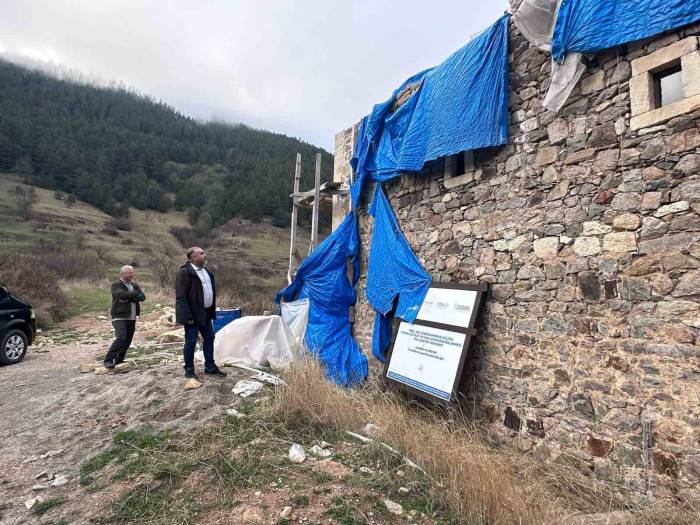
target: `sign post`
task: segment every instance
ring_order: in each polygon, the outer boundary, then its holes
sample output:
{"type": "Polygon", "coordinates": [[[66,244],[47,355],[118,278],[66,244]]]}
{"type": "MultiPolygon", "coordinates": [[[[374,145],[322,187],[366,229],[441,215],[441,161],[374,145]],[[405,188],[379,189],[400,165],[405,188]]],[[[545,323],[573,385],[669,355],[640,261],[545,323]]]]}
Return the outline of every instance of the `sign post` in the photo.
{"type": "Polygon", "coordinates": [[[423,398],[447,402],[454,401],[461,382],[463,370],[471,342],[477,332],[474,328],[486,286],[482,285],[475,286],[446,283],[433,283],[427,293],[414,324],[401,321],[387,358],[384,374],[387,381],[397,387],[423,398]]]}

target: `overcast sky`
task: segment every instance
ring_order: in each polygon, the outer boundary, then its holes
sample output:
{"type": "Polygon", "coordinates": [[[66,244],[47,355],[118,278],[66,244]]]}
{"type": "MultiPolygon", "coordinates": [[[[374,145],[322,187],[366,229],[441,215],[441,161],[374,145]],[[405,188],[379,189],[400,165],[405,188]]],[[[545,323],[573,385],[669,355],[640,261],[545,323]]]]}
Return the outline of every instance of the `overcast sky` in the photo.
{"type": "Polygon", "coordinates": [[[0,53],[22,55],[53,62],[107,80],[120,81],[169,104],[188,115],[204,120],[215,119],[242,123],[295,136],[332,150],[334,133],[368,113],[374,103],[384,100],[408,75],[437,64],[494,21],[506,10],[507,0],[406,0],[402,1],[374,0],[185,0],[153,1],[115,0],[0,0],[0,53]]]}

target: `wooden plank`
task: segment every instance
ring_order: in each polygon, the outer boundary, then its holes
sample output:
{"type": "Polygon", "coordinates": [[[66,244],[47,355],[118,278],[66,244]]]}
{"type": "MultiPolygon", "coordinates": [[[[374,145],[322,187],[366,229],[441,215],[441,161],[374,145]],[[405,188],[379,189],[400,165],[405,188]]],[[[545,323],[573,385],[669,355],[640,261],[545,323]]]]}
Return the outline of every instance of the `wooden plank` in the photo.
{"type": "MultiPolygon", "coordinates": [[[[296,264],[296,247],[297,225],[297,221],[298,209],[296,199],[293,199],[291,222],[291,234],[289,259],[288,276],[288,283],[291,284],[294,267],[296,264]]],[[[301,154],[297,152],[294,179],[294,193],[299,193],[301,165],[301,154]]]]}
{"type": "Polygon", "coordinates": [[[314,249],[318,242],[319,211],[320,209],[320,188],[321,184],[320,180],[321,172],[321,153],[317,153],[316,156],[315,175],[314,198],[313,202],[312,219],[311,244],[310,251],[314,249]]]}

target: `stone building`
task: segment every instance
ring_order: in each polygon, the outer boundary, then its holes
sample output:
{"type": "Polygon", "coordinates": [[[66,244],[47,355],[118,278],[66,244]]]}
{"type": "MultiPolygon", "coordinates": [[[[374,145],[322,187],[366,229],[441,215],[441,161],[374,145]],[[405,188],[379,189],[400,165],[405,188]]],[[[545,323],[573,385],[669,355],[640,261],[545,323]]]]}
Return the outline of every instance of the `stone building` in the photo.
{"type": "MultiPolygon", "coordinates": [[[[419,174],[406,174],[384,186],[402,230],[424,267],[436,281],[490,284],[479,327],[480,334],[466,373],[467,394],[476,409],[474,418],[500,439],[511,439],[520,449],[542,457],[574,457],[597,477],[632,492],[700,501],[700,56],[700,24],[596,54],[564,107],[557,114],[543,109],[542,100],[550,79],[550,56],[530,45],[510,21],[510,144],[432,162],[419,174]]],[[[336,135],[336,181],[350,175],[349,161],[357,131],[356,125],[336,135]]],[[[361,279],[353,333],[364,348],[368,350],[374,315],[363,296],[361,279]]],[[[372,225],[365,208],[359,210],[361,235],[366,259],[372,225]]]]}

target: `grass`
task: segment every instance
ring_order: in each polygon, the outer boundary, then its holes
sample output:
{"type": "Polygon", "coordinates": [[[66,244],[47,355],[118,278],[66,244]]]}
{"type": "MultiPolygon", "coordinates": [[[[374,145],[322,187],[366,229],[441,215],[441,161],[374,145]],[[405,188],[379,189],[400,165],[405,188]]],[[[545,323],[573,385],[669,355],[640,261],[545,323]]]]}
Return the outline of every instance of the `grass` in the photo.
{"type": "Polygon", "coordinates": [[[43,501],[37,502],[33,508],[33,512],[38,515],[42,515],[46,513],[50,510],[64,504],[66,500],[63,496],[49,498],[43,501]]]}
{"type": "Polygon", "coordinates": [[[146,469],[146,454],[149,449],[154,449],[167,439],[168,434],[154,431],[147,427],[119,432],[113,437],[113,444],[106,450],[94,456],[80,466],[80,484],[86,486],[93,482],[93,475],[114,462],[122,465],[114,475],[113,479],[123,479],[133,477],[146,469]]]}
{"type": "Polygon", "coordinates": [[[93,313],[99,313],[105,315],[109,315],[111,304],[111,296],[110,291],[107,285],[101,286],[94,285],[88,286],[73,286],[66,287],[65,292],[69,302],[68,307],[68,317],[73,317],[84,314],[93,313]]]}
{"type": "MultiPolygon", "coordinates": [[[[103,226],[113,218],[94,207],[79,201],[69,209],[63,202],[56,199],[52,190],[37,188],[38,201],[34,209],[34,217],[26,222],[19,219],[13,197],[15,185],[23,185],[19,177],[0,172],[0,255],[23,253],[43,243],[57,243],[69,250],[90,251],[98,256],[100,276],[108,280],[116,278],[119,267],[125,264],[134,264],[138,282],[151,282],[171,286],[174,273],[184,260],[185,249],[170,232],[171,226],[189,227],[185,213],[173,210],[166,213],[131,209],[129,218],[134,230],[113,236],[102,233],[103,226]]],[[[210,255],[210,264],[223,272],[235,266],[239,284],[245,279],[252,292],[271,294],[286,283],[287,260],[289,251],[289,230],[277,228],[267,224],[243,224],[234,220],[215,230],[209,246],[205,246],[210,255]]],[[[299,251],[304,254],[308,248],[308,232],[302,231],[298,243],[299,251]]],[[[246,291],[234,288],[239,296],[246,291]]]]}
{"type": "MultiPolygon", "coordinates": [[[[386,392],[371,384],[362,389],[351,391],[340,389],[326,380],[319,365],[312,360],[293,366],[285,376],[286,385],[276,391],[273,415],[287,427],[359,431],[370,421],[381,427],[379,439],[414,461],[426,471],[423,478],[414,473],[419,484],[409,497],[395,495],[396,480],[390,473],[398,470],[397,456],[375,449],[367,449],[363,461],[377,471],[363,480],[373,488],[392,495],[409,509],[431,514],[446,508],[459,524],[494,525],[560,524],[570,516],[615,510],[628,510],[634,517],[631,523],[649,525],[659,523],[691,524],[696,516],[689,510],[658,501],[651,505],[635,505],[614,496],[606,485],[586,476],[570,465],[536,460],[508,447],[497,447],[491,444],[458,413],[437,414],[419,405],[414,405],[394,393],[386,392]]],[[[340,503],[332,511],[347,520],[359,519],[340,503]]],[[[413,471],[401,462],[401,471],[413,471]]]]}

